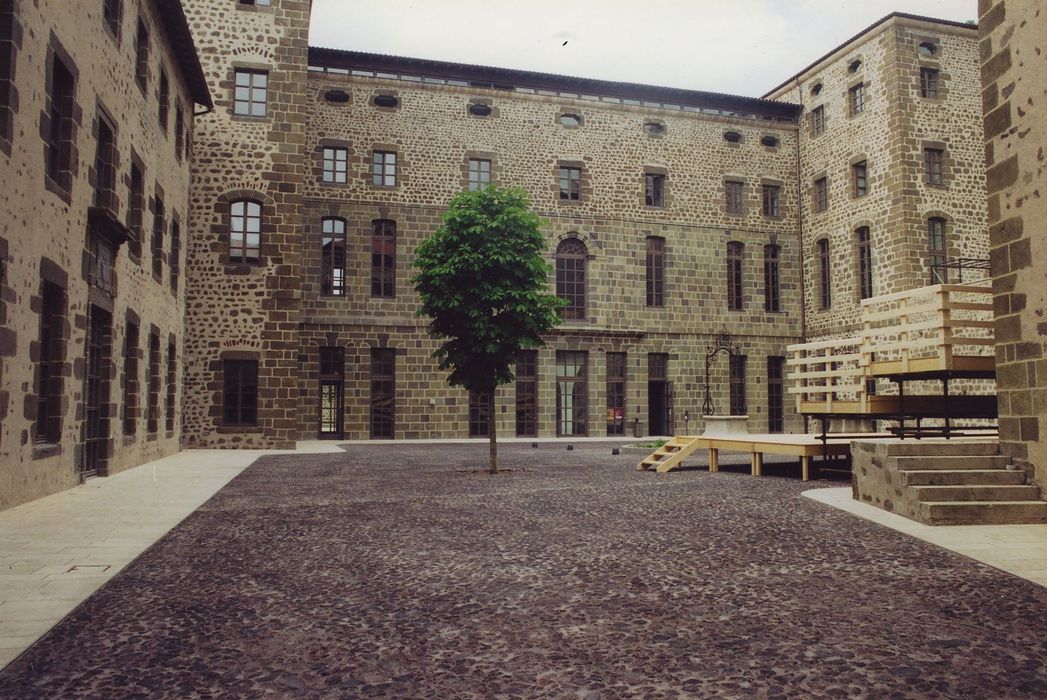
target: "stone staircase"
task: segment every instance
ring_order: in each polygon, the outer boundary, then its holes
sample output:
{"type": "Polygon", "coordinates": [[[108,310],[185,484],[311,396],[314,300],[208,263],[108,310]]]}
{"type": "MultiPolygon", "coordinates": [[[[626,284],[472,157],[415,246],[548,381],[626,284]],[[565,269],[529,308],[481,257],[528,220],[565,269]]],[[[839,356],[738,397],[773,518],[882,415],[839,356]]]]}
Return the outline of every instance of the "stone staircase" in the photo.
{"type": "Polygon", "coordinates": [[[1024,471],[1011,466],[1009,458],[999,454],[997,442],[959,440],[908,440],[857,443],[852,450],[855,498],[929,525],[1047,523],[1047,506],[1037,486],[1027,484],[1024,471]]]}

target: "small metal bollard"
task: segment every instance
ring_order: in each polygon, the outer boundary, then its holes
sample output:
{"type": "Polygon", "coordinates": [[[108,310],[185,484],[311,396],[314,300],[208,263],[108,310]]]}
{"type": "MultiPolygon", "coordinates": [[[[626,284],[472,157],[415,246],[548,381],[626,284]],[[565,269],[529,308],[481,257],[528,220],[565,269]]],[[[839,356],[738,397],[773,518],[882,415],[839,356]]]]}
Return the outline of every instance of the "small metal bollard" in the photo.
{"type": "Polygon", "coordinates": [[[568,444],[567,446],[567,450],[569,451],[573,451],[574,449],[573,444],[568,444]]]}
{"type": "Polygon", "coordinates": [[[538,443],[536,442],[532,442],[531,445],[531,447],[536,449],[538,447],[538,443]]]}
{"type": "Polygon", "coordinates": [[[612,450],[611,454],[614,455],[619,455],[620,453],[620,449],[618,448],[612,448],[612,450]]]}

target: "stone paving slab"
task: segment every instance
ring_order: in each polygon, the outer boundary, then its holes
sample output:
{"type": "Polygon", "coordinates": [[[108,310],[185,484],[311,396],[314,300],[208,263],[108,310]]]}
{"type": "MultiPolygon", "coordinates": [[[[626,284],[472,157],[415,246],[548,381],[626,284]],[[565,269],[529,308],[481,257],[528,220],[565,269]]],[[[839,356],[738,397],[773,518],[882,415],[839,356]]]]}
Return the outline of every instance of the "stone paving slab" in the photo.
{"type": "Polygon", "coordinates": [[[353,447],[343,454],[263,457],[125,569],[0,674],[0,697],[251,696],[445,698],[919,697],[1042,697],[1047,695],[1047,589],[801,496],[810,482],[695,470],[663,475],[634,472],[634,456],[609,457],[607,446],[543,449],[507,445],[501,452],[509,473],[491,477],[478,471],[487,445],[448,447],[353,447]]]}

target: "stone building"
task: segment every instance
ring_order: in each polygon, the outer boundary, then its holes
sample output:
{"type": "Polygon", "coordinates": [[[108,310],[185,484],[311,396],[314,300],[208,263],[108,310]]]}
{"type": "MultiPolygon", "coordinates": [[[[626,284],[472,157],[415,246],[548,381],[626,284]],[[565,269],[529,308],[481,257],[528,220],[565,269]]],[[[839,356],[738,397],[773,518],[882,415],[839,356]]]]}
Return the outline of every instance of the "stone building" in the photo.
{"type": "Polygon", "coordinates": [[[1042,228],[1047,212],[1041,193],[1047,190],[1043,164],[1047,135],[1047,118],[1043,101],[1047,86],[1047,59],[1042,52],[1047,44],[1047,18],[1040,3],[1029,0],[979,0],[985,145],[987,164],[988,208],[997,343],[996,355],[1001,452],[1024,467],[1029,477],[1043,490],[1047,488],[1047,444],[1042,430],[1047,418],[1047,362],[1044,358],[1044,339],[1047,334],[1047,236],[1042,228]]]}
{"type": "Polygon", "coordinates": [[[185,269],[192,127],[196,110],[212,104],[179,0],[102,0],[92,3],[57,0],[0,0],[0,216],[0,509],[71,487],[90,474],[110,474],[178,451],[181,433],[179,375],[183,361],[185,269]]]}
{"type": "Polygon", "coordinates": [[[502,435],[546,437],[684,433],[703,429],[703,409],[747,415],[750,431],[798,431],[804,428],[784,390],[786,345],[853,329],[861,296],[921,286],[954,272],[943,261],[987,256],[985,196],[980,146],[976,28],[896,13],[873,25],[761,99],[308,47],[309,0],[98,0],[98,8],[49,0],[0,0],[0,160],[7,169],[0,306],[1,507],[65,488],[87,473],[108,473],[186,447],[291,447],[299,438],[449,438],[485,435],[491,418],[502,435]],[[517,383],[498,390],[495,417],[486,416],[484,400],[448,386],[436,366],[410,281],[414,248],[435,229],[452,194],[490,183],[523,187],[546,224],[551,289],[570,300],[563,323],[541,349],[520,358],[517,383]],[[73,89],[63,130],[50,131],[52,80],[73,89]],[[726,329],[738,354],[713,361],[709,397],[705,393],[706,354],[726,329]],[[51,136],[68,147],[56,161],[49,157],[51,136]],[[71,31],[89,21],[101,24],[99,32],[71,31]],[[214,110],[194,120],[194,104],[210,108],[214,110]]]}

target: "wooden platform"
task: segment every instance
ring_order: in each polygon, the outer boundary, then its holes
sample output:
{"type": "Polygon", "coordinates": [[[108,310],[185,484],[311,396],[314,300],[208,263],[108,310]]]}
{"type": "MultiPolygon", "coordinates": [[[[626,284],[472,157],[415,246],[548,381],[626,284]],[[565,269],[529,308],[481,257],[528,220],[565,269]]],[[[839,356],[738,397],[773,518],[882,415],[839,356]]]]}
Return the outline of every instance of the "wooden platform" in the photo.
{"type": "Polygon", "coordinates": [[[778,454],[798,457],[801,463],[802,479],[807,482],[810,478],[810,458],[817,456],[846,456],[850,454],[850,443],[854,440],[892,437],[889,433],[866,433],[868,434],[827,435],[824,443],[820,436],[809,434],[756,434],[713,436],[678,436],[637,465],[637,470],[645,470],[655,466],[660,473],[681,467],[684,458],[699,449],[708,449],[709,472],[719,472],[719,451],[748,453],[752,456],[751,473],[755,476],[762,476],[763,454],[778,454]],[[660,452],[663,458],[655,458],[660,452]]]}
{"type": "Polygon", "coordinates": [[[995,418],[997,414],[997,404],[995,395],[953,395],[947,398],[941,395],[907,395],[903,398],[896,394],[867,396],[863,401],[825,401],[805,400],[798,403],[798,413],[810,415],[853,416],[871,419],[895,419],[899,417],[944,418],[995,418]]]}

